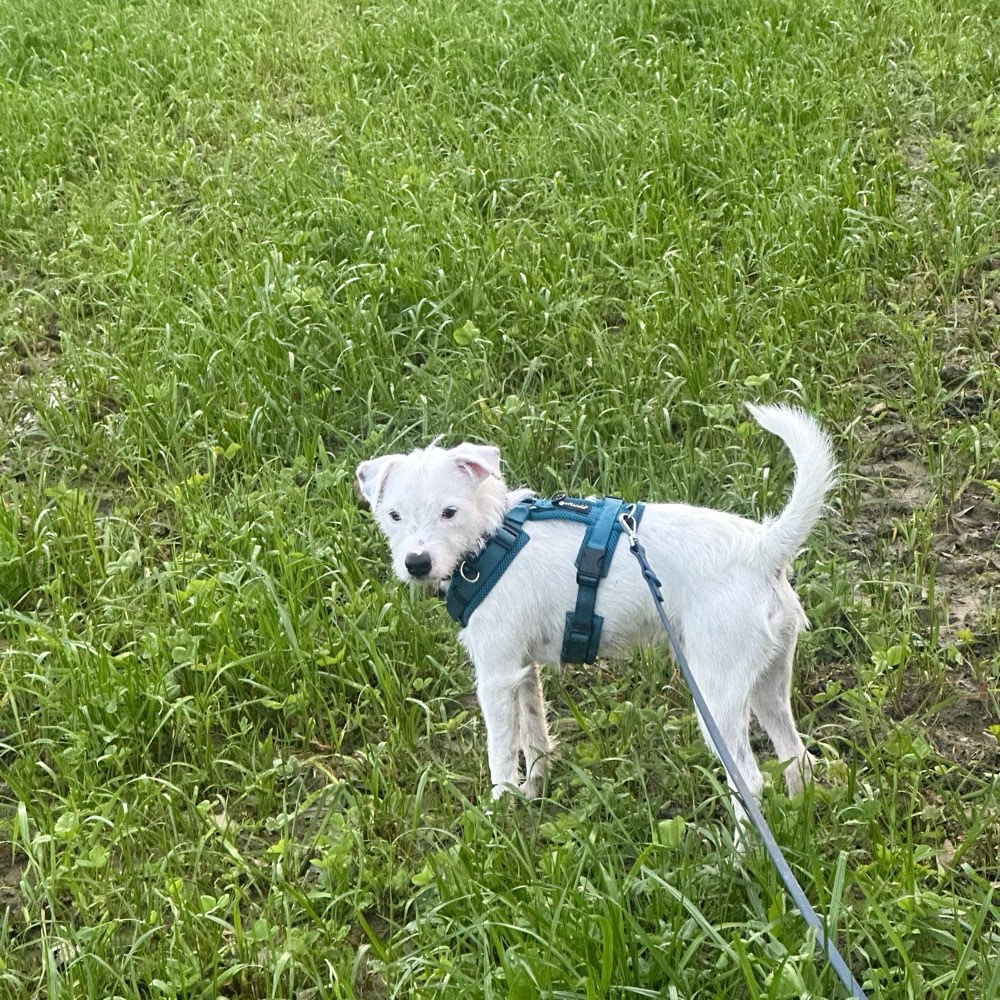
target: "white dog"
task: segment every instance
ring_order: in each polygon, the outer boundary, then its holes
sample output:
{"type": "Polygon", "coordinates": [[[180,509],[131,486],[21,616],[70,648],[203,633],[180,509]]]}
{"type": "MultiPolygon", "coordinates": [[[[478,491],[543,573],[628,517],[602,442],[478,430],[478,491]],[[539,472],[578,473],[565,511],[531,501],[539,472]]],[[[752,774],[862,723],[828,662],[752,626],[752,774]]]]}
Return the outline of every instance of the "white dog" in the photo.
{"type": "MultiPolygon", "coordinates": [[[[680,504],[647,504],[637,533],[662,584],[665,609],[720,732],[753,794],[759,797],[764,781],[750,748],[748,729],[751,710],[765,729],[780,760],[790,762],[784,773],[790,795],[799,792],[811,771],[811,760],[797,731],[790,704],[791,666],[798,633],[808,622],[788,579],[789,566],[821,513],[835,470],[830,441],[810,416],[783,406],[750,406],[756,421],[785,442],[797,465],[791,499],[778,517],[759,523],[719,511],[680,504]]],[[[459,636],[475,666],[478,694],[488,736],[488,756],[494,798],[514,787],[530,798],[538,794],[551,748],[538,664],[559,664],[567,612],[573,610],[578,592],[575,562],[584,527],[564,520],[532,520],[526,526],[530,537],[468,621],[459,636]]],[[[507,491],[497,448],[466,443],[447,450],[435,446],[360,463],[357,484],[389,542],[395,574],[404,581],[447,588],[457,568],[482,549],[515,504],[533,495],[528,490],[507,491]]],[[[641,569],[622,543],[597,589],[596,613],[603,617],[598,656],[617,657],[637,646],[666,641],[641,569]]],[[[738,820],[746,817],[737,803],[738,820]]]]}

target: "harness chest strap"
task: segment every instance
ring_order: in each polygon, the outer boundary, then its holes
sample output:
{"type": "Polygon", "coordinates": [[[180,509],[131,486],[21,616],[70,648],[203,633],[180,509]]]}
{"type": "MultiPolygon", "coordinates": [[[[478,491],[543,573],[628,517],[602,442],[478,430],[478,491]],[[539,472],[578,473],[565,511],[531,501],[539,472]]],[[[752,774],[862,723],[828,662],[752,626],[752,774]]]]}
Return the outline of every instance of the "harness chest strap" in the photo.
{"type": "Polygon", "coordinates": [[[530,537],[522,528],[531,511],[531,501],[524,501],[509,509],[499,529],[489,540],[479,554],[474,557],[463,560],[453,574],[446,596],[446,607],[450,615],[465,628],[471,616],[530,537]]]}
{"type": "Polygon", "coordinates": [[[551,500],[528,499],[511,508],[497,533],[492,536],[479,554],[463,561],[453,575],[446,598],[446,607],[452,617],[466,627],[471,616],[530,537],[524,526],[526,520],[569,520],[587,526],[576,560],[578,590],[575,608],[567,613],[560,661],[567,663],[590,663],[596,659],[604,619],[595,614],[597,591],[601,579],[607,575],[621,532],[620,513],[627,508],[636,526],[641,518],[644,504],[629,505],[617,498],[585,499],[556,497],[551,500]]]}

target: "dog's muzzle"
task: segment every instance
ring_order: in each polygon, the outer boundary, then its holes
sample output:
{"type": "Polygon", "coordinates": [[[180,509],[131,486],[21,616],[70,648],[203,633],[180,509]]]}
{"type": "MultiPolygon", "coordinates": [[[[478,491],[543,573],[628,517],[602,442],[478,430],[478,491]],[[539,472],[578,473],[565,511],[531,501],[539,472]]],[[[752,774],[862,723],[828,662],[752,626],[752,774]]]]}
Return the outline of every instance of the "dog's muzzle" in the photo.
{"type": "Polygon", "coordinates": [[[404,560],[404,565],[408,573],[414,578],[420,580],[424,580],[429,576],[432,566],[432,561],[428,553],[422,552],[408,553],[404,560]]]}

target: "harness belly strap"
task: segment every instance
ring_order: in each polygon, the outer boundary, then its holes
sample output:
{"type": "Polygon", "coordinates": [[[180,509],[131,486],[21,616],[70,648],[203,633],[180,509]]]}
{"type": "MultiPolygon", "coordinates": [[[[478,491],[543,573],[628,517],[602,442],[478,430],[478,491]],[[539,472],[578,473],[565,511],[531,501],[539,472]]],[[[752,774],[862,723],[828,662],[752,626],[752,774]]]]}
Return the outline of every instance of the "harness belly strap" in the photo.
{"type": "Polygon", "coordinates": [[[567,663],[590,663],[596,659],[604,619],[594,613],[599,583],[607,574],[622,530],[619,517],[623,510],[628,510],[636,526],[640,522],[644,504],[629,505],[617,498],[580,499],[557,496],[550,500],[532,498],[521,502],[510,509],[496,534],[490,537],[480,552],[463,560],[452,576],[446,597],[446,606],[450,615],[464,626],[530,537],[524,527],[525,521],[559,519],[584,524],[586,529],[576,560],[578,589],[576,607],[567,613],[560,661],[567,663]]]}
{"type": "Polygon", "coordinates": [[[601,579],[607,575],[621,530],[618,517],[625,504],[620,499],[608,497],[603,500],[599,509],[593,512],[596,519],[588,526],[576,559],[578,591],[575,609],[567,614],[561,656],[563,663],[592,663],[596,658],[604,619],[595,613],[597,590],[601,579]]]}

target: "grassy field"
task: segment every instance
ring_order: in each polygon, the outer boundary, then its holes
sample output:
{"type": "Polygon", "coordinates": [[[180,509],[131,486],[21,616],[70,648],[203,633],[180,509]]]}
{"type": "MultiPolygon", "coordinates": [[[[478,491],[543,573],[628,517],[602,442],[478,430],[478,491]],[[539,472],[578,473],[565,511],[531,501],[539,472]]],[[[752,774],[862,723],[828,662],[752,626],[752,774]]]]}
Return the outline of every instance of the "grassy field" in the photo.
{"type": "Polygon", "coordinates": [[[19,0],[0,12],[0,997],[56,998],[835,998],[841,995],[761,852],[733,859],[726,790],[671,661],[662,652],[546,678],[559,752],[545,799],[489,809],[484,739],[469,672],[443,609],[391,582],[385,548],[351,490],[357,460],[442,436],[498,443],[514,484],[711,504],[756,517],[780,507],[789,485],[789,462],[742,410],[743,400],[791,400],[816,413],[833,434],[844,474],[829,517],[797,564],[797,586],[815,628],[800,642],[795,703],[802,727],[823,758],[818,785],[797,802],[769,788],[764,808],[795,869],[872,998],[1000,998],[998,677],[1000,466],[1000,61],[998,0],[564,0],[241,0],[19,0]]]}

